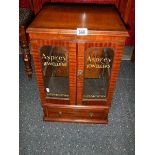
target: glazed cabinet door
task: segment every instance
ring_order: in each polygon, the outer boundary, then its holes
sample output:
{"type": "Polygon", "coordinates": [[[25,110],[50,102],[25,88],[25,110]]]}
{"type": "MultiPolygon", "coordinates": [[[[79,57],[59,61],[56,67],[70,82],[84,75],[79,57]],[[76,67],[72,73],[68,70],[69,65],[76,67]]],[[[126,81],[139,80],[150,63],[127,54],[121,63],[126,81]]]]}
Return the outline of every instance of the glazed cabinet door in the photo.
{"type": "Polygon", "coordinates": [[[110,85],[111,71],[113,66],[114,50],[115,50],[111,43],[80,43],[78,47],[78,55],[77,80],[77,104],[82,105],[105,105],[105,104],[107,100],[109,85],[110,85]]]}
{"type": "Polygon", "coordinates": [[[46,105],[46,103],[59,104],[75,104],[76,96],[76,48],[76,44],[74,43],[69,42],[51,41],[47,41],[43,40],[45,41],[37,41],[36,44],[36,48],[33,48],[33,53],[35,65],[35,68],[38,80],[38,84],[41,97],[41,98],[46,105]],[[41,72],[38,71],[40,70],[41,72]]]}

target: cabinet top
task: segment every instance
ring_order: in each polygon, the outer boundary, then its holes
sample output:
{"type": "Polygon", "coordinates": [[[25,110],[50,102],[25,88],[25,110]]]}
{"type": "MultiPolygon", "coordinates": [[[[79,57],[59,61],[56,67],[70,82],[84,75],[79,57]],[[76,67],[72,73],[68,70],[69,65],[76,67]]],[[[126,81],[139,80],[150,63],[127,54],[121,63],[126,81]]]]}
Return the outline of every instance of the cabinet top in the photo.
{"type": "Polygon", "coordinates": [[[55,4],[48,6],[44,7],[36,17],[29,27],[28,26],[27,32],[32,33],[37,32],[48,32],[60,34],[60,33],[64,34],[76,34],[77,32],[77,28],[87,28],[88,30],[88,34],[113,34],[117,35],[128,36],[128,33],[117,11],[114,7],[110,6],[100,5],[61,5],[55,4]]]}

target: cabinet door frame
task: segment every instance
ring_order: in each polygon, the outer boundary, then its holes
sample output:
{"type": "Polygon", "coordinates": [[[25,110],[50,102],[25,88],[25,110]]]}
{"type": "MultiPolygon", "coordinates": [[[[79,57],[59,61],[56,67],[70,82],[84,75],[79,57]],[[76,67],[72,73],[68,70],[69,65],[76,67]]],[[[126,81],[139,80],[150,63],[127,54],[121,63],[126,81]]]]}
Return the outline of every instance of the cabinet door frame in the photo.
{"type": "Polygon", "coordinates": [[[35,69],[37,80],[39,92],[42,104],[45,105],[51,103],[49,104],[71,105],[75,105],[76,101],[76,43],[67,41],[51,40],[32,40],[31,42],[33,59],[34,61],[35,69]],[[50,98],[46,96],[44,84],[42,70],[42,65],[40,61],[40,57],[39,48],[43,46],[61,46],[65,47],[68,51],[68,55],[69,79],[69,87],[68,85],[69,91],[69,98],[50,98]]]}
{"type": "Polygon", "coordinates": [[[84,74],[84,67],[85,55],[84,55],[86,50],[91,47],[99,47],[108,48],[112,48],[114,52],[113,61],[110,78],[109,80],[109,84],[107,90],[107,95],[105,99],[83,99],[84,80],[84,75],[83,73],[79,79],[77,76],[77,105],[85,105],[91,106],[89,105],[95,106],[93,105],[102,106],[110,106],[111,104],[113,94],[119,70],[121,60],[123,51],[124,43],[120,42],[110,42],[104,41],[106,42],[93,42],[79,43],[78,45],[77,58],[78,62],[77,67],[77,73],[78,71],[78,70],[82,70],[84,74]]]}

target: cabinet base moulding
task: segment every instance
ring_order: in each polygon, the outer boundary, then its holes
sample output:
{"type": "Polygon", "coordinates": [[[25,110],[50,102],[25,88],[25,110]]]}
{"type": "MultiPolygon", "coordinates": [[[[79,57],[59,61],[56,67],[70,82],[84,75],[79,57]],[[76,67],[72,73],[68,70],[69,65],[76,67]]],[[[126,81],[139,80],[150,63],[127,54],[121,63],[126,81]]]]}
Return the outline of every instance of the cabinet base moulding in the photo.
{"type": "Polygon", "coordinates": [[[62,122],[77,123],[88,123],[93,124],[91,123],[96,124],[108,124],[108,118],[107,120],[103,120],[91,119],[69,119],[71,118],[66,119],[62,118],[54,118],[44,117],[43,120],[49,122],[62,122]]]}

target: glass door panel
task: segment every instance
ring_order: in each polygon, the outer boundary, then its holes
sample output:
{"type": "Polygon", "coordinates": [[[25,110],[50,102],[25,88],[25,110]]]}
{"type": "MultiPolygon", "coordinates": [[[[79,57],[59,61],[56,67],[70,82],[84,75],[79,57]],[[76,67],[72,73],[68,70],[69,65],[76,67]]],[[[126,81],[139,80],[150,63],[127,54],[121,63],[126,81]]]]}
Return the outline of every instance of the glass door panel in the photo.
{"type": "Polygon", "coordinates": [[[46,94],[47,97],[58,98],[69,98],[69,73],[68,68],[69,70],[68,63],[68,51],[65,47],[61,46],[42,46],[40,49],[40,56],[42,68],[43,78],[44,82],[44,86],[46,94]]]}
{"type": "Polygon", "coordinates": [[[86,99],[105,99],[107,94],[107,90],[108,88],[110,75],[112,66],[113,56],[114,54],[113,49],[109,48],[95,47],[89,47],[85,52],[84,74],[84,87],[83,98],[86,99]]]}

